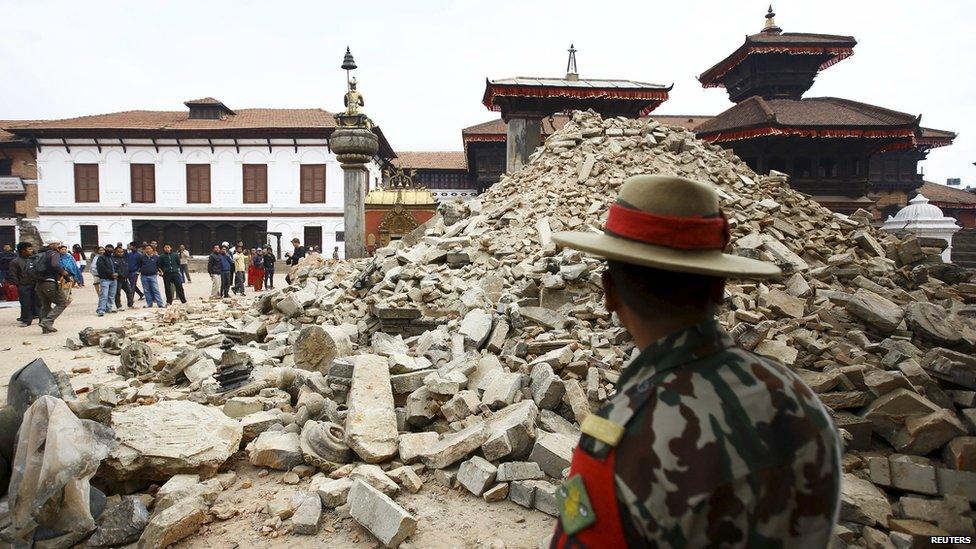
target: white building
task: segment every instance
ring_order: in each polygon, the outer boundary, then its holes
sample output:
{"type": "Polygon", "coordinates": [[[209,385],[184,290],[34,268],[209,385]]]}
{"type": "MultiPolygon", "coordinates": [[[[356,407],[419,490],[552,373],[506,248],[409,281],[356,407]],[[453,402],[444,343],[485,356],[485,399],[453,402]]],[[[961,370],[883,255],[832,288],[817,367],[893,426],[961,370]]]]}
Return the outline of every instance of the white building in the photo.
{"type": "MultiPolygon", "coordinates": [[[[287,252],[292,237],[330,253],[334,245],[343,250],[343,180],[341,167],[329,148],[329,137],[337,124],[332,114],[320,109],[229,109],[218,100],[208,98],[186,102],[187,111],[133,111],[33,123],[12,131],[33,143],[37,150],[37,219],[32,219],[43,239],[56,238],[68,244],[80,243],[87,249],[108,243],[157,240],[160,244],[186,244],[194,255],[207,254],[214,242],[243,240],[247,246],[280,242],[287,252]]],[[[370,188],[381,180],[381,164],[394,154],[379,128],[374,128],[380,140],[380,152],[367,167],[370,188]]]]}

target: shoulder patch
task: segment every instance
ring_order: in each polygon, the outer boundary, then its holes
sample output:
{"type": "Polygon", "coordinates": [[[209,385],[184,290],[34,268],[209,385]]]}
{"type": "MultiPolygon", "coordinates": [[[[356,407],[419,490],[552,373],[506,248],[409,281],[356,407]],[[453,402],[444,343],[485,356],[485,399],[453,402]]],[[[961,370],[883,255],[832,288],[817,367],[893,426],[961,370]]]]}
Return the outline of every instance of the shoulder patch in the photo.
{"type": "Polygon", "coordinates": [[[615,447],[619,442],[625,431],[625,427],[605,418],[599,416],[596,414],[592,413],[586,416],[581,426],[581,431],[599,441],[610,446],[615,447]]]}
{"type": "Polygon", "coordinates": [[[557,505],[562,526],[567,535],[571,536],[590,526],[596,522],[596,516],[589,498],[581,475],[577,474],[569,478],[556,491],[557,505]]]}

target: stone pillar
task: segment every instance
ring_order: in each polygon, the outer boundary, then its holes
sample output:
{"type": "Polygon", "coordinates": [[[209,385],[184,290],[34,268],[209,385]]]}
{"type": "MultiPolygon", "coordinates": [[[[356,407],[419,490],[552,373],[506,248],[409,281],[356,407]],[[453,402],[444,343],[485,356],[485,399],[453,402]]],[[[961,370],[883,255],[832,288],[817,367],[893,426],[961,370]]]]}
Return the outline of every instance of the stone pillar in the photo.
{"type": "Polygon", "coordinates": [[[362,164],[358,165],[350,165],[342,164],[344,187],[344,245],[346,258],[358,258],[366,256],[365,239],[365,223],[364,206],[367,172],[362,164]]]}
{"type": "Polygon", "coordinates": [[[345,259],[364,258],[366,254],[365,241],[365,218],[364,205],[367,174],[365,164],[371,161],[378,150],[378,138],[367,125],[368,119],[362,115],[348,117],[338,116],[342,125],[330,135],[330,148],[340,162],[344,175],[344,231],[345,259]]]}
{"type": "Polygon", "coordinates": [[[511,118],[507,123],[507,158],[506,169],[507,173],[513,173],[529,162],[529,157],[541,143],[541,118],[511,118]]]}

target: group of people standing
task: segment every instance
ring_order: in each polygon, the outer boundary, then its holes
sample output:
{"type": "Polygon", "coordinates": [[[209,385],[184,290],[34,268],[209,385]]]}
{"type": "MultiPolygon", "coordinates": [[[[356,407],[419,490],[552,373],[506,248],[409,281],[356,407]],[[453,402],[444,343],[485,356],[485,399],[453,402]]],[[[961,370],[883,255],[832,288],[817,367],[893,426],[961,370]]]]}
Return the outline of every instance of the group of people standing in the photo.
{"type": "Polygon", "coordinates": [[[158,254],[156,242],[139,244],[133,241],[126,248],[121,244],[100,246],[88,257],[78,244],[70,252],[60,241],[50,240],[41,252],[35,253],[34,246],[28,242],[19,242],[15,255],[8,245],[0,256],[0,277],[19,301],[21,310],[18,320],[21,327],[29,327],[36,318],[44,333],[56,332],[53,323],[70,304],[72,289],[86,287],[85,270],[91,275],[97,298],[96,316],[100,316],[133,307],[136,295],[145,300],[147,308],[169,306],[175,298],[186,304],[183,282],[189,280],[188,260],[191,256],[183,245],[177,252],[167,243],[158,254]],[[161,297],[158,277],[162,276],[166,302],[161,297]]]}
{"type": "MultiPolygon", "coordinates": [[[[44,333],[55,333],[54,322],[70,303],[72,289],[86,286],[86,271],[91,275],[97,298],[96,316],[101,316],[133,307],[137,298],[145,301],[145,307],[168,307],[176,299],[183,303],[187,302],[183,284],[191,282],[189,267],[190,253],[183,244],[176,250],[169,244],[164,244],[160,250],[157,241],[99,246],[89,257],[77,243],[70,251],[60,241],[52,240],[36,254],[32,243],[20,242],[15,251],[7,244],[0,253],[0,276],[7,299],[19,300],[21,311],[18,321],[22,327],[30,326],[36,318],[44,333]]],[[[222,298],[230,297],[230,291],[244,296],[246,286],[260,292],[263,288],[273,289],[276,257],[271,246],[248,248],[239,240],[234,247],[225,242],[214,246],[208,260],[207,270],[212,280],[211,297],[222,298]]],[[[308,253],[297,238],[292,241],[294,252],[286,255],[286,265],[295,265],[308,253]]]]}
{"type": "Polygon", "coordinates": [[[244,295],[246,286],[260,292],[263,288],[274,289],[275,255],[271,246],[250,248],[246,247],[242,241],[238,241],[233,247],[227,242],[214,245],[208,259],[207,271],[212,281],[211,298],[229,298],[231,291],[239,295],[244,295]]]}

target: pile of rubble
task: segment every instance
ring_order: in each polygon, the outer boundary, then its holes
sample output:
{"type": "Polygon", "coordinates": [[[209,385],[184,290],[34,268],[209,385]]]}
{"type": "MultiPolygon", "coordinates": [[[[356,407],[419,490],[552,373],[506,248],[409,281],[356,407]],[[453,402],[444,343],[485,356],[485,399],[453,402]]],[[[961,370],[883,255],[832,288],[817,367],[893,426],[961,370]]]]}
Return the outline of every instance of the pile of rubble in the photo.
{"type": "Polygon", "coordinates": [[[622,367],[638,353],[628,334],[601,305],[600,261],[555,246],[550,235],[557,230],[598,230],[623,179],[642,173],[675,174],[715,184],[732,227],[732,253],[778,263],[786,274],[782,280],[760,283],[730,281],[721,320],[741,345],[793,367],[832,411],[845,445],[842,508],[836,538],[846,544],[902,547],[915,535],[972,535],[976,480],[976,290],[969,271],[941,262],[939,243],[875,232],[866,213],[835,215],[789,187],[783,174],[757,175],[731,153],[695,139],[689,132],[655,123],[576,112],[566,126],[549,137],[524,169],[501,180],[477,201],[449,204],[431,221],[368,260],[332,262],[314,254],[292,270],[293,286],[264,293],[251,304],[235,301],[168,309],[160,321],[131,321],[122,332],[88,333],[74,345],[96,345],[121,354],[116,377],[71,404],[77,416],[113,425],[119,445],[103,462],[95,481],[127,493],[140,490],[136,480],[166,481],[153,498],[137,498],[146,536],[189,535],[208,512],[219,519],[230,516],[216,499],[225,483],[216,471],[240,447],[253,465],[287,472],[282,481],[302,488],[268,501],[263,533],[315,534],[324,507],[357,521],[387,546],[394,547],[415,531],[418,520],[394,500],[399,491],[417,492],[427,479],[462,488],[488,501],[508,500],[555,516],[555,492],[567,470],[583,418],[611,398],[622,367]]]}

